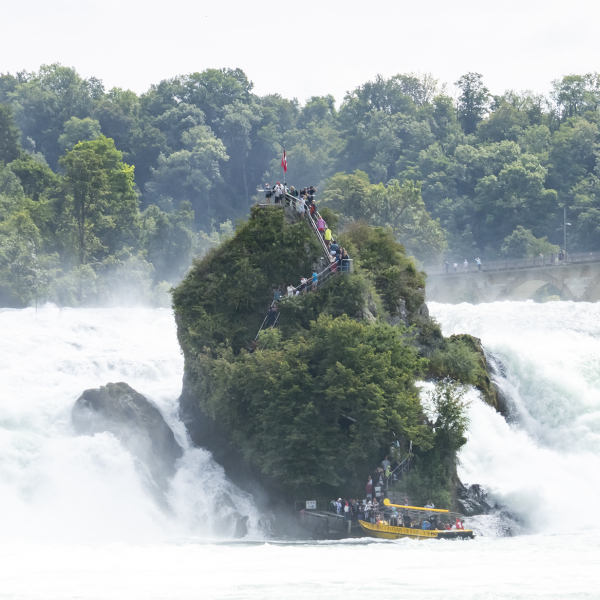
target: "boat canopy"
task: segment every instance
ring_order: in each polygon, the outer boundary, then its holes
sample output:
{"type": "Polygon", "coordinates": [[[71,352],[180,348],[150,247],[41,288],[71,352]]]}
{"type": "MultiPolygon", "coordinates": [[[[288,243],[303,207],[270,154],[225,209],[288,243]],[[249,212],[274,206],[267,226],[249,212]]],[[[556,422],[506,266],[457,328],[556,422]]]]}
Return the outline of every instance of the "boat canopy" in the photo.
{"type": "Polygon", "coordinates": [[[440,509],[430,508],[418,507],[403,505],[392,504],[388,498],[384,498],[383,503],[385,506],[389,506],[398,508],[428,512],[428,513],[432,512],[443,513],[448,513],[451,511],[440,509]]]}

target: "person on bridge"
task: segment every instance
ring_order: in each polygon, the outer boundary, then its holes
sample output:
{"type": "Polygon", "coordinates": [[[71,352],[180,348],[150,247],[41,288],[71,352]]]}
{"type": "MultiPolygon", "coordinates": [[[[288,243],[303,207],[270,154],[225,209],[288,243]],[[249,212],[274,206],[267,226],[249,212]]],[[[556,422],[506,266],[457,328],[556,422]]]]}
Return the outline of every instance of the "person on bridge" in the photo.
{"type": "Polygon", "coordinates": [[[455,261],[453,265],[454,273],[457,273],[457,268],[458,266],[456,262],[455,261]]]}
{"type": "Polygon", "coordinates": [[[480,257],[476,258],[476,263],[478,267],[478,270],[481,271],[481,267],[482,263],[480,257]]]}
{"type": "Polygon", "coordinates": [[[317,290],[318,284],[318,274],[315,270],[312,275],[312,290],[315,291],[317,290]]]}
{"type": "Polygon", "coordinates": [[[446,274],[450,273],[449,272],[449,262],[446,262],[445,265],[446,274]]]}
{"type": "Polygon", "coordinates": [[[464,269],[464,272],[468,272],[468,268],[469,264],[466,258],[465,257],[463,265],[464,269]]]}
{"type": "Polygon", "coordinates": [[[330,248],[332,240],[332,233],[330,229],[326,227],[324,234],[324,240],[328,250],[330,250],[330,248]]]}

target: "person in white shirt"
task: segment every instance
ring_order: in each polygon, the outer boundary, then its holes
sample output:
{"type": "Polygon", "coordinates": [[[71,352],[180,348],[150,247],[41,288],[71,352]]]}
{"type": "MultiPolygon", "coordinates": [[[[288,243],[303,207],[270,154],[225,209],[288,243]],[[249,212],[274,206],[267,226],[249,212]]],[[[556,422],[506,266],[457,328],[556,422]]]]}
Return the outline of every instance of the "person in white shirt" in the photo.
{"type": "Polygon", "coordinates": [[[294,288],[291,284],[287,286],[287,295],[288,297],[292,297],[294,294],[294,288]]]}
{"type": "Polygon", "coordinates": [[[436,508],[431,500],[425,505],[425,508],[432,509],[436,508]]]}

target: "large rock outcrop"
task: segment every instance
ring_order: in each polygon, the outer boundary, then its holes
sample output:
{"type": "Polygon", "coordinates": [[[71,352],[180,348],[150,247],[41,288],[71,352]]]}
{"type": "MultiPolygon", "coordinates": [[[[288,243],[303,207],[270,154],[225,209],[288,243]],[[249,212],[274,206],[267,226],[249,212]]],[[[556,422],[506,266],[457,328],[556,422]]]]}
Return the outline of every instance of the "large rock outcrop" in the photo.
{"type": "Polygon", "coordinates": [[[145,466],[158,487],[164,489],[168,480],[175,472],[175,462],[182,454],[182,450],[175,438],[173,432],[156,406],[126,383],[109,383],[99,388],[85,390],[72,409],[72,421],[76,431],[81,434],[90,435],[102,432],[109,432],[116,436],[127,449],[145,466]]]}

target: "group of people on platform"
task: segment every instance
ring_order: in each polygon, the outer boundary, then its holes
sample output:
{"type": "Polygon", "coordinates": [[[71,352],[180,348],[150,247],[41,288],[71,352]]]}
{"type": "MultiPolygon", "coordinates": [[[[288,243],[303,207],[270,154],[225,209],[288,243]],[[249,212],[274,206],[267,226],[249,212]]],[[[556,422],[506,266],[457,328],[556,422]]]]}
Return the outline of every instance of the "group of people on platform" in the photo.
{"type": "Polygon", "coordinates": [[[266,203],[270,206],[272,198],[276,205],[281,203],[285,199],[285,195],[289,194],[299,200],[298,204],[302,203],[307,208],[313,201],[317,190],[314,186],[306,187],[301,190],[298,190],[292,186],[288,188],[286,183],[277,182],[275,186],[271,187],[269,183],[265,183],[264,189],[265,193],[266,203]]]}

